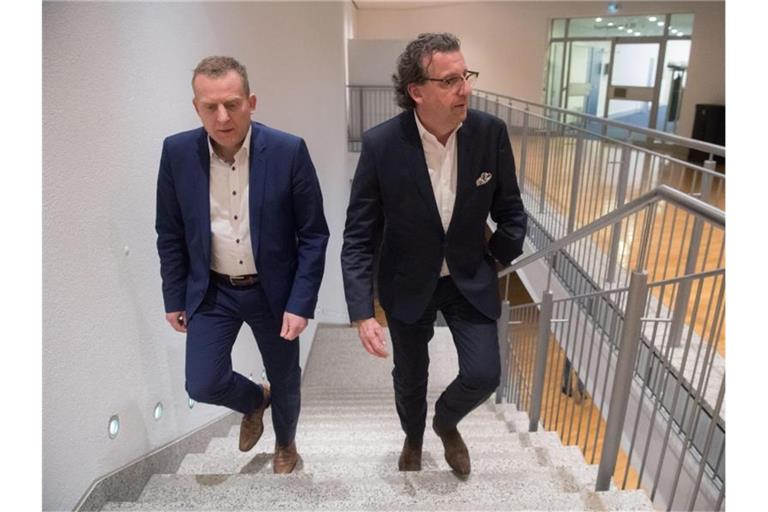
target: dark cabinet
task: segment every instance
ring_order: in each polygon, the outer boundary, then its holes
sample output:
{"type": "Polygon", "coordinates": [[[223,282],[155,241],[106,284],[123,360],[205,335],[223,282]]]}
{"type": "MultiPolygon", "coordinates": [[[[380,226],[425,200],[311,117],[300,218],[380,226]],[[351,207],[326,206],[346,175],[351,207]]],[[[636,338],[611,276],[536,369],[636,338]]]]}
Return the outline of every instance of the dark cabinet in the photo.
{"type": "MultiPolygon", "coordinates": [[[[697,104],[695,114],[692,138],[703,141],[723,146],[725,146],[725,106],[712,104],[697,104]]],[[[708,153],[693,149],[689,149],[688,161],[699,164],[703,163],[708,157],[708,153]]],[[[724,162],[724,158],[716,155],[715,160],[719,162],[724,162]]]]}

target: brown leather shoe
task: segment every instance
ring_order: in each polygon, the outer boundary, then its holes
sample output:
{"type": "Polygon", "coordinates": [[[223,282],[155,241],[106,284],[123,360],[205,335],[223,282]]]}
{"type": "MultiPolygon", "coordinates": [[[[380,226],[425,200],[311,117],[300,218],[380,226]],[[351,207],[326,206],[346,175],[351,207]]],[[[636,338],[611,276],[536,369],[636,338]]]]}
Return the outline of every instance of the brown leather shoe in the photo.
{"type": "Polygon", "coordinates": [[[433,419],[433,431],[440,437],[444,447],[445,460],[457,475],[464,477],[468,476],[471,468],[468,450],[460,434],[456,428],[447,428],[442,426],[436,416],[433,419]]]}
{"type": "Polygon", "coordinates": [[[262,384],[263,399],[261,405],[251,413],[242,417],[239,442],[239,447],[240,451],[246,452],[252,449],[261,437],[264,429],[263,422],[263,416],[264,412],[271,402],[271,395],[269,386],[262,384]]]}
{"type": "Polygon", "coordinates": [[[292,441],[288,446],[282,446],[276,443],[275,446],[275,453],[273,459],[273,472],[276,474],[290,474],[297,466],[301,459],[296,448],[295,441],[292,441]]]}
{"type": "Polygon", "coordinates": [[[406,437],[398,463],[398,467],[399,471],[421,471],[422,445],[422,441],[410,441],[408,437],[406,437]]]}

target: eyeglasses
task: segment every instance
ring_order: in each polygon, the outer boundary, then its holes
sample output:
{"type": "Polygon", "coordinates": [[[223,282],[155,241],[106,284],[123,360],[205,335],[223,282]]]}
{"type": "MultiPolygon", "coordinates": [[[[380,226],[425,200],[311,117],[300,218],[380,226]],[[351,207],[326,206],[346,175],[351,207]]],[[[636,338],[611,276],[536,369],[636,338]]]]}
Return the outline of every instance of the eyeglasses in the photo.
{"type": "Polygon", "coordinates": [[[426,78],[427,81],[432,81],[437,82],[440,88],[447,90],[458,90],[466,82],[472,87],[479,76],[479,72],[467,70],[463,75],[455,75],[440,79],[436,78],[426,78]]]}

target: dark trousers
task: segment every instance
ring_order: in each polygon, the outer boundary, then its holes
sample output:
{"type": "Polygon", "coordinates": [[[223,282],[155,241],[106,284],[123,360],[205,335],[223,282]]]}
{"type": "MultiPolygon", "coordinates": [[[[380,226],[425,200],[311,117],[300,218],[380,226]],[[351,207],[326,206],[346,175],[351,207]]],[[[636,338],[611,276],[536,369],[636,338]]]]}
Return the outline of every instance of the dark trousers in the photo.
{"type": "Polygon", "coordinates": [[[440,279],[433,297],[421,318],[411,325],[386,314],[392,341],[394,365],[393,376],[396,405],[402,428],[410,439],[421,439],[425,428],[427,405],[426,401],[429,363],[428,343],[433,336],[437,311],[441,310],[451,332],[457,350],[459,365],[459,374],[442,393],[435,406],[435,416],[444,427],[454,427],[465,416],[489,397],[498,386],[500,377],[500,361],[496,321],[483,315],[462,296],[449,275],[440,279]]]}
{"type": "Polygon", "coordinates": [[[231,351],[243,321],[249,325],[257,342],[271,388],[271,404],[273,423],[277,442],[284,446],[294,440],[300,409],[300,388],[301,370],[299,366],[299,340],[287,341],[279,336],[283,319],[276,319],[271,312],[262,287],[258,284],[245,288],[236,288],[212,279],[204,301],[188,323],[186,349],[186,389],[190,397],[196,401],[224,406],[244,414],[252,413],[262,403],[263,395],[260,387],[232,369],[231,351]]]}

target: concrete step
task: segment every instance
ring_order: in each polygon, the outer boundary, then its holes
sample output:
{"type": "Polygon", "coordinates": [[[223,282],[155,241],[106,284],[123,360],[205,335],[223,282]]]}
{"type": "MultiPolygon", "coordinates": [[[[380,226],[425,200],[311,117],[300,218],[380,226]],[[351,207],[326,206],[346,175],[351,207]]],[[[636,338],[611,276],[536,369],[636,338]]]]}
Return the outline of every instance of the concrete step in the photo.
{"type": "Polygon", "coordinates": [[[159,505],[183,502],[192,510],[212,506],[217,509],[287,508],[290,503],[297,509],[352,510],[404,510],[420,507],[435,509],[469,505],[513,509],[585,509],[580,491],[588,491],[568,470],[561,468],[524,468],[503,473],[473,474],[464,482],[448,471],[424,471],[416,473],[393,473],[382,477],[368,480],[348,479],[324,479],[312,474],[278,475],[156,475],[151,478],[138,501],[159,505]]]}
{"type": "MultiPolygon", "coordinates": [[[[297,435],[296,442],[299,453],[306,455],[333,455],[341,452],[362,457],[366,457],[375,454],[401,450],[404,438],[402,432],[396,432],[390,435],[383,436],[373,432],[368,438],[362,435],[353,438],[351,432],[338,431],[331,434],[307,436],[297,435]]],[[[528,447],[541,447],[559,449],[563,447],[557,434],[550,432],[528,433],[515,433],[502,432],[491,434],[485,433],[476,437],[462,434],[471,454],[502,452],[528,447]]],[[[237,437],[220,437],[210,441],[205,453],[212,455],[235,455],[239,453],[237,437]]],[[[273,453],[275,440],[273,432],[265,432],[254,449],[260,452],[273,453]]],[[[439,438],[431,432],[424,439],[424,450],[442,454],[443,447],[439,438]]]]}
{"type": "Polygon", "coordinates": [[[584,501],[591,510],[614,511],[653,511],[653,505],[645,491],[641,490],[627,490],[621,491],[616,489],[602,492],[589,491],[582,494],[584,501]]]}
{"type": "MultiPolygon", "coordinates": [[[[402,433],[401,426],[397,415],[390,414],[389,416],[377,416],[372,419],[368,417],[358,418],[325,416],[300,417],[297,429],[297,434],[305,435],[322,434],[329,432],[342,432],[352,435],[366,434],[370,432],[387,433],[393,434],[402,433]]],[[[478,435],[486,432],[490,433],[511,432],[510,425],[497,419],[493,416],[481,417],[466,418],[459,423],[458,428],[462,435],[478,435]]],[[[238,437],[241,425],[238,423],[232,426],[228,435],[238,437]]],[[[273,431],[271,418],[265,416],[264,420],[265,432],[273,431]]],[[[428,416],[426,424],[426,432],[432,432],[432,418],[428,416]]]]}
{"type": "MultiPolygon", "coordinates": [[[[368,422],[374,421],[385,422],[394,422],[399,424],[399,418],[393,403],[392,406],[387,408],[361,410],[357,408],[351,408],[330,412],[324,409],[312,409],[302,408],[300,414],[299,423],[310,421],[336,421],[342,423],[347,423],[359,421],[368,422]]],[[[492,422],[501,422],[505,419],[500,415],[492,411],[474,411],[470,414],[461,420],[460,425],[475,421],[492,422]]],[[[428,418],[430,422],[435,411],[428,410],[428,418]]],[[[270,414],[271,408],[265,411],[265,417],[270,414]]],[[[524,419],[522,415],[516,419],[524,419]]]]}
{"type": "MultiPolygon", "coordinates": [[[[489,453],[473,453],[472,462],[474,471],[488,472],[526,466],[559,466],[575,468],[586,465],[579,449],[575,447],[555,449],[540,447],[511,447],[506,450],[489,453]]],[[[307,453],[302,454],[305,472],[326,476],[366,477],[387,474],[396,471],[400,450],[393,450],[385,452],[377,451],[366,457],[347,454],[343,451],[323,456],[307,453]]],[[[202,453],[188,454],[183,460],[176,474],[227,474],[272,473],[272,451],[255,451],[246,453],[228,451],[222,454],[202,453]]],[[[448,469],[442,450],[423,452],[422,463],[423,470],[448,469]]]]}
{"type": "MultiPolygon", "coordinates": [[[[328,436],[331,440],[340,437],[352,440],[374,436],[401,438],[404,434],[399,422],[390,420],[389,421],[373,422],[351,422],[347,423],[332,421],[313,422],[300,420],[297,430],[297,436],[307,439],[328,436]]],[[[458,428],[463,437],[469,436],[475,438],[487,434],[514,433],[505,422],[495,421],[493,423],[481,422],[471,422],[460,424],[458,428]]],[[[231,426],[228,437],[239,437],[240,424],[231,426]]],[[[265,424],[265,435],[272,435],[273,429],[271,422],[265,424]]],[[[425,435],[434,435],[431,426],[431,421],[426,426],[425,435]]]]}

